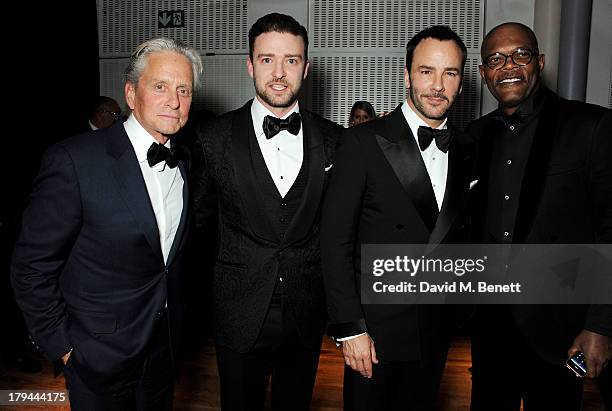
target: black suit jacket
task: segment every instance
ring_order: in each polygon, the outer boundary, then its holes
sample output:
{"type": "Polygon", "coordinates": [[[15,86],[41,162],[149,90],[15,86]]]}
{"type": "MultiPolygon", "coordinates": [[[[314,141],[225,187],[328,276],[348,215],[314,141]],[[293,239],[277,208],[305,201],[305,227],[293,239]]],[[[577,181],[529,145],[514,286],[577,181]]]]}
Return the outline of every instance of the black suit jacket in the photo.
{"type": "Polygon", "coordinates": [[[307,182],[301,202],[284,238],[280,239],[272,228],[271,219],[279,217],[266,214],[254,169],[252,155],[259,147],[251,142],[248,134],[252,132],[251,101],[239,109],[228,113],[204,125],[199,131],[194,150],[194,162],[200,162],[195,168],[193,187],[194,213],[198,230],[205,230],[218,209],[218,221],[213,219],[212,224],[218,224],[219,248],[214,270],[213,287],[213,300],[215,337],[218,344],[240,352],[248,352],[255,342],[265,318],[279,274],[283,277],[283,288],[291,311],[296,321],[302,341],[306,346],[318,347],[325,327],[325,305],[322,281],[319,242],[320,209],[329,174],[325,169],[331,163],[340,127],[300,107],[304,137],[309,144],[307,182]]]}
{"type": "Polygon", "coordinates": [[[339,338],[358,334],[367,330],[375,344],[378,358],[389,361],[428,359],[430,353],[439,352],[444,339],[439,337],[448,332],[447,316],[443,307],[422,305],[362,305],[360,297],[361,244],[434,244],[461,241],[465,231],[463,210],[467,200],[472,160],[470,150],[460,147],[456,138],[450,148],[447,187],[441,211],[439,215],[431,183],[417,144],[405,119],[400,106],[387,116],[346,130],[338,149],[322,216],[322,253],[325,283],[331,324],[327,333],[339,338]]]}
{"type": "MultiPolygon", "coordinates": [[[[580,244],[611,243],[612,236],[612,111],[599,106],[563,99],[547,89],[542,89],[545,98],[528,159],[520,193],[513,243],[544,244],[580,244]]],[[[612,307],[602,306],[517,305],[512,307],[516,321],[526,337],[542,357],[555,364],[566,357],[566,352],[576,335],[584,328],[603,334],[612,336],[612,307]]],[[[478,142],[478,155],[475,179],[479,180],[471,196],[472,233],[483,233],[489,171],[498,112],[494,111],[469,125],[467,132],[478,142]]]]}
{"type": "MultiPolygon", "coordinates": [[[[81,378],[95,392],[113,392],[141,369],[145,349],[154,329],[157,313],[168,303],[172,346],[178,355],[182,300],[179,282],[187,223],[187,184],[186,177],[183,194],[184,205],[180,223],[167,263],[163,259],[156,220],[137,158],[122,123],[108,129],[79,135],[52,146],[45,155],[23,218],[23,226],[12,260],[12,281],[17,301],[23,311],[32,336],[48,359],[55,361],[72,348],[71,362],[81,378]]],[[[185,177],[185,164],[180,163],[180,169],[185,177]]]]}

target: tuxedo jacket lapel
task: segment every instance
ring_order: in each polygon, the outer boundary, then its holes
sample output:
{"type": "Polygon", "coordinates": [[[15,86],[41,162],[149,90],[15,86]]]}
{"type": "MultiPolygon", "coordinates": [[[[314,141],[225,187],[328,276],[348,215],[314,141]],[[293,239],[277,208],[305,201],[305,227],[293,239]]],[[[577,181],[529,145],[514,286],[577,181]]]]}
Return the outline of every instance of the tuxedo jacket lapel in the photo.
{"type": "Polygon", "coordinates": [[[485,127],[481,137],[477,144],[476,159],[476,166],[474,178],[478,183],[470,194],[470,230],[472,234],[472,240],[476,242],[481,241],[481,236],[484,235],[488,190],[493,146],[496,134],[495,129],[495,121],[491,120],[485,127]]]}
{"type": "Polygon", "coordinates": [[[455,219],[462,208],[467,198],[468,184],[464,174],[469,170],[469,163],[470,159],[466,157],[464,152],[455,144],[451,143],[448,154],[448,171],[446,188],[442,205],[435,227],[431,234],[429,241],[429,245],[437,245],[443,241],[450,229],[455,219]]]}
{"type": "Polygon", "coordinates": [[[119,191],[139,228],[143,233],[151,247],[159,257],[163,264],[163,258],[156,220],[142,173],[134,151],[127,135],[122,125],[116,129],[120,132],[108,140],[107,151],[116,161],[112,169],[113,175],[118,185],[119,191]]]}
{"type": "Polygon", "coordinates": [[[285,241],[287,245],[304,237],[312,225],[319,206],[323,190],[325,162],[324,144],[324,140],[319,130],[313,117],[303,109],[301,112],[302,121],[303,137],[307,143],[305,146],[308,151],[308,155],[303,157],[308,159],[308,179],[300,205],[295,214],[287,230],[285,241]]]}
{"type": "Polygon", "coordinates": [[[250,227],[257,236],[274,243],[278,242],[277,236],[272,228],[272,224],[262,207],[263,202],[255,175],[252,158],[250,139],[250,132],[253,136],[254,134],[250,109],[252,101],[247,102],[236,115],[233,121],[232,129],[231,146],[229,155],[233,162],[233,170],[235,174],[235,182],[237,186],[237,191],[242,197],[243,204],[249,211],[246,215],[248,216],[250,227]]]}
{"type": "Polygon", "coordinates": [[[556,134],[556,127],[559,122],[555,115],[558,111],[558,99],[550,93],[548,94],[540,115],[534,136],[522,183],[518,209],[515,224],[515,230],[513,242],[518,243],[524,243],[533,225],[543,190],[546,174],[554,144],[554,138],[556,134]]]}
{"type": "Polygon", "coordinates": [[[376,139],[400,184],[414,205],[422,219],[430,230],[434,229],[438,213],[437,205],[434,192],[418,146],[406,121],[400,107],[398,107],[389,115],[384,136],[376,134],[376,139]]]}
{"type": "Polygon", "coordinates": [[[166,265],[170,265],[177,253],[184,245],[186,238],[185,232],[188,226],[187,222],[189,213],[189,193],[188,180],[187,165],[185,161],[181,160],[178,164],[178,167],[184,182],[183,189],[183,205],[179,225],[169,253],[166,265]]]}

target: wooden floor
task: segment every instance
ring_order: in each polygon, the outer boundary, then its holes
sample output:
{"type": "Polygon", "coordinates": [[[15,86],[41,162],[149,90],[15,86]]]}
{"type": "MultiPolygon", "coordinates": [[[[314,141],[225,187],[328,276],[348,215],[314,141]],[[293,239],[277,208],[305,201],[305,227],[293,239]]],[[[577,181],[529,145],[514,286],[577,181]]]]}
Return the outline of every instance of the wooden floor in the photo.
{"type": "MultiPolygon", "coordinates": [[[[219,386],[214,349],[210,343],[203,346],[186,352],[186,361],[184,365],[181,383],[177,387],[175,394],[175,409],[180,411],[185,410],[219,410],[219,386]]],[[[458,338],[453,341],[441,386],[442,411],[464,411],[469,409],[469,397],[471,388],[469,342],[466,338],[458,338]]],[[[318,411],[334,411],[342,409],[342,376],[343,362],[340,350],[326,339],[322,350],[311,409],[318,411]]],[[[63,377],[53,378],[50,365],[46,364],[43,373],[33,375],[11,371],[0,377],[0,390],[15,389],[58,390],[65,389],[63,377]]],[[[589,381],[585,388],[585,398],[583,411],[604,411],[596,385],[589,381]]],[[[69,405],[56,407],[0,406],[0,410],[10,410],[21,411],[46,409],[53,410],[69,410],[69,405]]]]}

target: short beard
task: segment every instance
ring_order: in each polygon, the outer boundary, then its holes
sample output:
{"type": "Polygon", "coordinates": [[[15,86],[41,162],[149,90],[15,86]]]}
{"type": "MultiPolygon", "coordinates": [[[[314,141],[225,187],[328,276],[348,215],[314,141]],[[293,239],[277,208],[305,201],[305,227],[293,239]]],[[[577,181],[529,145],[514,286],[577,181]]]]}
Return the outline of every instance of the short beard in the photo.
{"type": "Polygon", "coordinates": [[[425,117],[429,119],[436,120],[443,120],[447,118],[449,112],[453,105],[456,100],[458,93],[453,97],[455,98],[446,100],[450,103],[447,110],[437,116],[433,116],[426,113],[425,108],[419,100],[415,98],[412,88],[408,89],[409,97],[417,111],[421,113],[425,117]],[[451,102],[452,99],[452,104],[451,102]]]}
{"type": "Polygon", "coordinates": [[[289,94],[281,100],[270,95],[267,90],[267,89],[265,84],[263,88],[259,88],[257,84],[255,79],[253,80],[256,91],[257,96],[271,107],[280,108],[286,108],[292,106],[297,99],[297,94],[299,93],[299,89],[295,93],[288,87],[289,94]]]}

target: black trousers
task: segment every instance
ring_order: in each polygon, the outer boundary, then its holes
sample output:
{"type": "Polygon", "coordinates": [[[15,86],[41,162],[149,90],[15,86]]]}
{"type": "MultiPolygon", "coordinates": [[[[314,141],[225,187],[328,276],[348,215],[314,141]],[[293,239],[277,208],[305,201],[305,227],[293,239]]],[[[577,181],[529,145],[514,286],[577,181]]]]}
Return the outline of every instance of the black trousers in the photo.
{"type": "Polygon", "coordinates": [[[252,350],[246,353],[240,353],[219,345],[216,348],[221,387],[221,407],[223,411],[263,410],[268,382],[271,376],[271,404],[273,410],[309,410],[317,369],[320,350],[320,346],[314,349],[304,347],[299,336],[296,324],[280,294],[275,294],[270,306],[259,336],[252,350]]]}
{"type": "Polygon", "coordinates": [[[609,363],[603,371],[599,378],[599,385],[602,399],[606,410],[608,411],[612,411],[612,363],[609,363]]]}
{"type": "Polygon", "coordinates": [[[577,411],[581,410],[582,394],[582,380],[577,378],[561,364],[555,365],[544,362],[523,337],[513,319],[509,306],[492,305],[478,308],[476,313],[472,341],[472,386],[471,411],[497,410],[502,411],[518,411],[523,400],[524,411],[577,411]]]}
{"type": "Polygon", "coordinates": [[[75,371],[71,365],[70,359],[63,369],[69,394],[71,410],[76,411],[129,411],[133,410],[142,411],[172,410],[174,387],[174,374],[171,359],[167,318],[167,313],[165,309],[160,315],[142,367],[142,372],[137,373],[138,377],[133,381],[128,382],[121,391],[107,395],[101,395],[91,390],[75,371]]]}
{"type": "Polygon", "coordinates": [[[373,364],[373,370],[372,379],[365,378],[359,373],[346,366],[344,372],[344,409],[348,411],[432,411],[438,409],[438,391],[443,372],[447,354],[447,350],[433,355],[433,358],[426,362],[420,361],[383,361],[379,359],[379,364],[373,364]]]}

